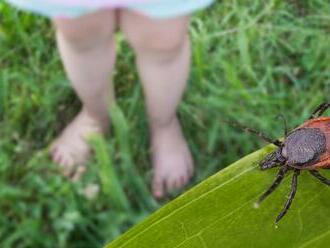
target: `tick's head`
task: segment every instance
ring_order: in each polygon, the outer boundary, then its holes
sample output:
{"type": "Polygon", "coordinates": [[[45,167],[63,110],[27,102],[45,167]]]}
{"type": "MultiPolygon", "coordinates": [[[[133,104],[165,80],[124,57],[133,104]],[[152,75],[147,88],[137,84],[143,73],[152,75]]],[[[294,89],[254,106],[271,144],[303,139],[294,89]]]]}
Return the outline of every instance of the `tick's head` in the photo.
{"type": "Polygon", "coordinates": [[[283,165],[286,161],[286,159],[282,154],[282,149],[280,146],[277,150],[267,155],[264,159],[260,164],[260,168],[261,170],[265,170],[279,165],[283,165]]]}

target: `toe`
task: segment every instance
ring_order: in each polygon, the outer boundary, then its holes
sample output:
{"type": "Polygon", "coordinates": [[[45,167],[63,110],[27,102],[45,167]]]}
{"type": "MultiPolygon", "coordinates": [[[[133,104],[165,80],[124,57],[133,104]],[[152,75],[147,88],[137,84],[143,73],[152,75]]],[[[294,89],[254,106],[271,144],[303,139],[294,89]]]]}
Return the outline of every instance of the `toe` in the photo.
{"type": "Polygon", "coordinates": [[[158,199],[163,197],[164,195],[164,181],[160,178],[155,178],[152,185],[152,189],[154,197],[158,199]]]}
{"type": "Polygon", "coordinates": [[[183,185],[181,181],[181,178],[180,177],[176,179],[174,183],[174,189],[180,189],[183,185]]]}
{"type": "Polygon", "coordinates": [[[65,159],[64,155],[59,153],[56,157],[56,158],[55,162],[61,167],[65,168],[65,159]]]}
{"type": "Polygon", "coordinates": [[[166,184],[165,182],[166,187],[166,191],[169,192],[170,192],[174,189],[175,185],[175,180],[171,177],[170,177],[166,179],[166,184]]]}
{"type": "Polygon", "coordinates": [[[172,191],[180,188],[180,177],[169,177],[166,182],[166,186],[167,192],[171,192],[172,191]]]}
{"type": "Polygon", "coordinates": [[[59,163],[61,159],[60,153],[58,152],[58,148],[57,150],[56,148],[52,150],[51,155],[52,159],[54,163],[59,164],[59,163]]]}
{"type": "Polygon", "coordinates": [[[73,160],[71,157],[67,157],[63,160],[63,164],[62,165],[64,169],[64,175],[67,177],[71,178],[71,177],[75,172],[75,168],[73,160]]]}
{"type": "Polygon", "coordinates": [[[80,167],[79,165],[74,173],[74,174],[71,178],[73,182],[75,182],[79,181],[79,180],[86,170],[86,167],[81,165],[80,167]]]}
{"type": "Polygon", "coordinates": [[[180,179],[180,187],[181,187],[185,186],[188,182],[188,177],[186,174],[185,176],[181,176],[180,179]]]}
{"type": "Polygon", "coordinates": [[[59,151],[54,160],[54,162],[56,162],[60,168],[62,172],[63,176],[67,177],[71,177],[70,176],[72,173],[74,165],[74,161],[72,157],[68,154],[62,151],[62,153],[60,152],[59,151]]]}
{"type": "Polygon", "coordinates": [[[73,167],[73,163],[74,165],[72,157],[68,154],[63,154],[62,156],[61,165],[64,167],[69,168],[73,167]]]}

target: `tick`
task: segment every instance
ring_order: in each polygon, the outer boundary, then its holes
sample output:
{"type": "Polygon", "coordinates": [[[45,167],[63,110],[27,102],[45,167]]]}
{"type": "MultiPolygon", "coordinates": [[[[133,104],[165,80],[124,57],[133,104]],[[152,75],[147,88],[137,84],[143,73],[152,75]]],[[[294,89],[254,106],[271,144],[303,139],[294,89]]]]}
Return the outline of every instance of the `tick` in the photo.
{"type": "Polygon", "coordinates": [[[279,186],[287,172],[293,171],[293,174],[291,182],[291,190],[287,200],[283,208],[277,217],[275,221],[277,223],[282,219],[289,209],[297,191],[297,180],[299,175],[302,170],[306,170],[314,177],[328,186],[330,186],[330,180],[321,175],[317,170],[324,169],[330,169],[330,117],[320,117],[330,106],[330,102],[320,104],[312,114],[308,120],[301,125],[290,132],[287,131],[287,126],[285,123],[285,136],[283,141],[277,140],[273,140],[265,135],[251,128],[238,126],[257,135],[264,140],[277,146],[277,149],[273,152],[267,155],[260,164],[260,169],[265,170],[279,166],[279,170],[273,182],[267,190],[262,194],[257,203],[258,205],[279,186]]]}

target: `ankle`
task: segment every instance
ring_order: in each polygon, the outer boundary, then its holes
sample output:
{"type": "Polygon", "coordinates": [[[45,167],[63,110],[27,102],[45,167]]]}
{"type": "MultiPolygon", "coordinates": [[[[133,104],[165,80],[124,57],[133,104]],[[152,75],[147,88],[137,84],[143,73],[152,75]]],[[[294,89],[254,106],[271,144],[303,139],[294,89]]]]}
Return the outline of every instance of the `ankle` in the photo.
{"type": "Polygon", "coordinates": [[[81,113],[87,117],[90,120],[98,125],[100,125],[104,131],[109,125],[109,118],[108,114],[103,113],[98,113],[89,111],[86,107],[83,107],[81,111],[81,113]]]}
{"type": "Polygon", "coordinates": [[[180,125],[178,118],[175,115],[174,117],[166,121],[159,122],[155,121],[151,121],[150,124],[150,130],[152,135],[156,134],[167,133],[168,133],[169,130],[177,130],[180,125]]]}
{"type": "Polygon", "coordinates": [[[156,129],[156,130],[161,129],[165,129],[173,125],[177,118],[175,117],[177,116],[172,116],[174,117],[164,120],[150,119],[149,121],[151,129],[153,130],[156,129]]]}

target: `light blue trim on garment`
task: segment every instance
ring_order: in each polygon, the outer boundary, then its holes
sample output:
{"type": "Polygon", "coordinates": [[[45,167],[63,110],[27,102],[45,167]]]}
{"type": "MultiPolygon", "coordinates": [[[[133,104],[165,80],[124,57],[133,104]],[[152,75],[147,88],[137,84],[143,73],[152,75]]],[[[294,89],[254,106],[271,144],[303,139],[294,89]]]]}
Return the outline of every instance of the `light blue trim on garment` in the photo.
{"type": "MultiPolygon", "coordinates": [[[[197,10],[202,9],[212,4],[216,0],[159,0],[154,3],[139,3],[128,5],[127,6],[128,9],[135,10],[145,14],[152,18],[160,18],[162,19],[174,17],[191,13],[197,10]]],[[[95,11],[97,9],[82,7],[69,7],[48,3],[50,2],[43,2],[43,0],[6,0],[6,1],[23,10],[27,10],[44,16],[52,18],[59,17],[66,17],[73,18],[78,17],[91,12],[95,11]]]]}
{"type": "Polygon", "coordinates": [[[64,6],[56,5],[49,3],[45,3],[41,1],[43,0],[5,0],[20,9],[23,10],[32,12],[41,15],[51,18],[60,17],[67,17],[74,18],[95,11],[95,10],[87,8],[72,8],[64,6]]]}
{"type": "Polygon", "coordinates": [[[138,4],[131,6],[127,7],[134,10],[139,11],[153,18],[167,18],[179,16],[188,14],[200,9],[207,7],[212,4],[215,0],[163,0],[165,1],[160,1],[156,3],[150,3],[138,4]]]}

